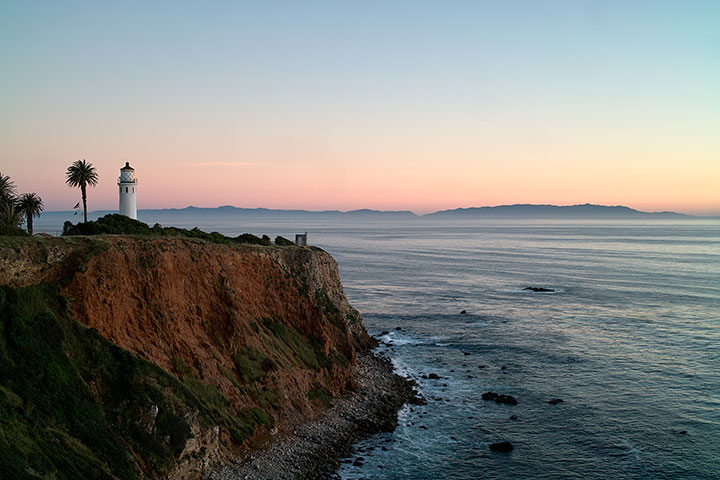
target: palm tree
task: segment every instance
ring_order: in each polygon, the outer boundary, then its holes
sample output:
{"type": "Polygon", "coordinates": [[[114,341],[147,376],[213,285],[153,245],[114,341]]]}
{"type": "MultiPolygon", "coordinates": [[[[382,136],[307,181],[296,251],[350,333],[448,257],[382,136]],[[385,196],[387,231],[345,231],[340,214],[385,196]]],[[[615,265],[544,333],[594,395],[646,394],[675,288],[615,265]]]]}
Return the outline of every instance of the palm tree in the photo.
{"type": "Polygon", "coordinates": [[[39,217],[44,208],[44,205],[41,198],[34,193],[25,193],[18,199],[17,205],[19,209],[25,217],[27,222],[27,233],[32,236],[33,232],[33,217],[39,217]]]}
{"type": "Polygon", "coordinates": [[[16,196],[15,191],[15,185],[9,176],[5,176],[0,173],[0,203],[10,203],[14,202],[16,196]]]}
{"type": "Polygon", "coordinates": [[[0,225],[11,227],[18,227],[22,223],[23,217],[22,212],[15,206],[14,202],[2,202],[0,205],[0,225]]]}
{"type": "Polygon", "coordinates": [[[81,190],[85,223],[87,223],[87,206],[86,189],[88,185],[92,187],[98,184],[99,177],[95,169],[92,164],[87,162],[84,160],[77,160],[68,167],[66,173],[66,183],[72,187],[79,187],[81,190]]]}

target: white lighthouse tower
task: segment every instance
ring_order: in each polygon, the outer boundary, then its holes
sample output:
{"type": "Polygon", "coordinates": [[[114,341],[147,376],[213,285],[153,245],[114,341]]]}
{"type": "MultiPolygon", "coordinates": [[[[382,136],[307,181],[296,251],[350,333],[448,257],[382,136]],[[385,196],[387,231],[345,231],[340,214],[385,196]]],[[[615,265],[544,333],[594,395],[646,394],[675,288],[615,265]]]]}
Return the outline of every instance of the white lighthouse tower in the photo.
{"type": "Polygon", "coordinates": [[[134,169],[126,162],[125,166],[121,168],[118,180],[119,192],[119,213],[133,219],[137,219],[137,209],[136,198],[137,180],[134,173],[134,169]]]}

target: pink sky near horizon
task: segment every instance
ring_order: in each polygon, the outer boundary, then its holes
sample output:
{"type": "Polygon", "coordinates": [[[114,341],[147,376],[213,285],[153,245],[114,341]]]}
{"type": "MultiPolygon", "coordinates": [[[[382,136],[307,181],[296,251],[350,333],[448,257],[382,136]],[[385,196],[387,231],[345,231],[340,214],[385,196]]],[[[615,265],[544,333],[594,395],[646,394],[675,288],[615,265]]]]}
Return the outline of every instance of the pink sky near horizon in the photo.
{"type": "MultiPolygon", "coordinates": [[[[593,169],[579,163],[575,168],[556,162],[541,161],[516,167],[511,161],[502,166],[466,165],[454,161],[445,169],[422,163],[406,165],[388,161],[363,162],[363,167],[316,157],[292,161],[281,158],[255,163],[250,156],[243,160],[171,161],[137,161],[128,156],[139,180],[138,208],[183,208],[189,205],[207,207],[226,205],[288,209],[324,210],[328,209],[347,210],[366,208],[385,210],[411,210],[419,214],[452,208],[522,203],[566,205],[588,203],[608,205],[623,205],[645,211],[673,211],[701,215],[720,215],[720,197],[715,189],[717,175],[708,168],[707,175],[698,175],[694,172],[659,170],[653,174],[638,167],[604,163],[593,169]],[[461,164],[462,174],[454,170],[461,164]]],[[[64,170],[71,161],[54,161],[40,171],[30,161],[1,171],[12,177],[21,192],[36,191],[44,200],[47,211],[68,210],[80,199],[80,191],[64,185],[64,170]]],[[[89,210],[113,210],[118,208],[116,181],[125,159],[93,161],[100,175],[100,185],[88,190],[89,210]]]]}

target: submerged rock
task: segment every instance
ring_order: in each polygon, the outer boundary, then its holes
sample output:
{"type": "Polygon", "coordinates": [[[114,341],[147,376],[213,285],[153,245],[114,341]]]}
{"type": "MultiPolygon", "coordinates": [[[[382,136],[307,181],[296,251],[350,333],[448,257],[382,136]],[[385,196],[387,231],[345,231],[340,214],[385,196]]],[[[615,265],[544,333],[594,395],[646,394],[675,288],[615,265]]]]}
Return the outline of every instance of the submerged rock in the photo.
{"type": "Polygon", "coordinates": [[[498,403],[510,405],[517,405],[518,403],[517,399],[510,395],[500,394],[493,392],[484,392],[481,396],[482,399],[486,401],[494,401],[498,403]]]}
{"type": "Polygon", "coordinates": [[[489,445],[489,449],[492,451],[504,453],[508,453],[512,452],[514,448],[512,444],[508,441],[499,442],[493,443],[489,445]]]}
{"type": "Polygon", "coordinates": [[[542,287],[526,287],[522,289],[524,290],[522,291],[530,291],[534,292],[541,293],[555,292],[555,290],[542,287]]]}
{"type": "Polygon", "coordinates": [[[551,405],[555,405],[564,402],[565,401],[559,398],[555,398],[550,400],[547,403],[551,405]]]}

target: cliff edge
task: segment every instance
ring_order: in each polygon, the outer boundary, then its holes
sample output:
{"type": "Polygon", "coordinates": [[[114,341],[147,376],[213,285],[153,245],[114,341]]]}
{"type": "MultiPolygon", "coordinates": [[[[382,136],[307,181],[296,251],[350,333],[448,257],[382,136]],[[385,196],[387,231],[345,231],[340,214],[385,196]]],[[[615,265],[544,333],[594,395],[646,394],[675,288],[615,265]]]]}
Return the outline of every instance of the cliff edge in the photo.
{"type": "Polygon", "coordinates": [[[346,300],[334,258],[320,249],[215,244],[187,237],[96,236],[46,239],[0,237],[0,470],[9,478],[161,478],[190,478],[204,476],[219,465],[229,464],[275,435],[289,434],[298,423],[319,418],[331,400],[358,389],[354,371],[357,355],[375,344],[364,329],[361,316],[346,300]]]}

